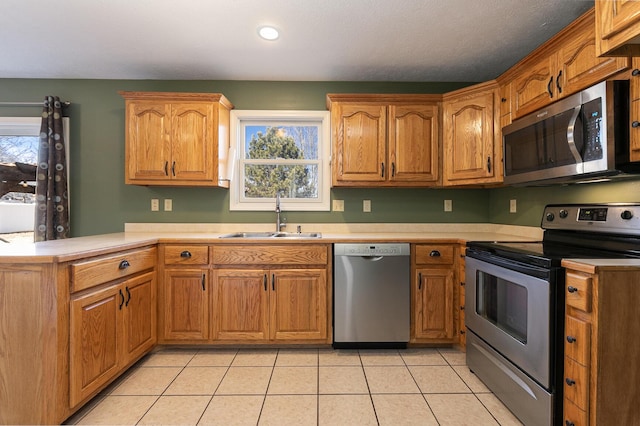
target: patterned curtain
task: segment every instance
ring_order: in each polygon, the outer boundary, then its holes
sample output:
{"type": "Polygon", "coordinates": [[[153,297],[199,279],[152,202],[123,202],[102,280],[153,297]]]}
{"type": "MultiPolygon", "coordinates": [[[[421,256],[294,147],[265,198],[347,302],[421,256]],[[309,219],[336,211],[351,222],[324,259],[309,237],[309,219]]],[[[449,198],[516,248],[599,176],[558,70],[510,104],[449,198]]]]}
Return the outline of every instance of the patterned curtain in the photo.
{"type": "Polygon", "coordinates": [[[62,119],[62,106],[58,97],[45,96],[40,134],[40,145],[38,158],[36,188],[36,212],[35,241],[42,241],[69,238],[69,212],[67,178],[67,167],[62,119]]]}

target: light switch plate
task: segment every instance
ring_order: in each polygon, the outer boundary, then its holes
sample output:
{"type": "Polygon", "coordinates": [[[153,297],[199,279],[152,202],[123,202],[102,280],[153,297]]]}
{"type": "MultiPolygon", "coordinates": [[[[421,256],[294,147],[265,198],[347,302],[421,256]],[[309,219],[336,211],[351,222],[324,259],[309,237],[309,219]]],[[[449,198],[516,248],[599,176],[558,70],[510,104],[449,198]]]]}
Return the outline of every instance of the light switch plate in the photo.
{"type": "Polygon", "coordinates": [[[159,200],[157,199],[151,199],[151,211],[159,211],[159,200]]]}
{"type": "Polygon", "coordinates": [[[333,203],[332,210],[338,212],[343,212],[344,210],[344,200],[333,200],[333,203]]]}
{"type": "Polygon", "coordinates": [[[363,200],[363,212],[371,212],[371,200],[363,200]]]}
{"type": "Polygon", "coordinates": [[[444,211],[447,212],[451,212],[452,210],[452,200],[444,200],[444,211]]]}
{"type": "Polygon", "coordinates": [[[172,199],[165,199],[164,202],[164,211],[172,211],[172,199]]]}
{"type": "Polygon", "coordinates": [[[510,201],[509,208],[509,212],[512,213],[516,213],[517,211],[517,203],[516,199],[511,199],[510,201]]]}

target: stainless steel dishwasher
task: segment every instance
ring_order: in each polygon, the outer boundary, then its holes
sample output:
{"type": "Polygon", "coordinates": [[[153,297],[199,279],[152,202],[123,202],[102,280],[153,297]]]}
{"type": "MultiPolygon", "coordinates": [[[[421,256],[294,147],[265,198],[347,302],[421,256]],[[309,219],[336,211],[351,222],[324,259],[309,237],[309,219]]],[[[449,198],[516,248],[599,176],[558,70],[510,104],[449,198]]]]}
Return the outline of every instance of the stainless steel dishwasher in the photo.
{"type": "Polygon", "coordinates": [[[334,244],[334,348],[361,347],[405,347],[410,335],[410,245],[405,243],[361,244],[334,244]]]}

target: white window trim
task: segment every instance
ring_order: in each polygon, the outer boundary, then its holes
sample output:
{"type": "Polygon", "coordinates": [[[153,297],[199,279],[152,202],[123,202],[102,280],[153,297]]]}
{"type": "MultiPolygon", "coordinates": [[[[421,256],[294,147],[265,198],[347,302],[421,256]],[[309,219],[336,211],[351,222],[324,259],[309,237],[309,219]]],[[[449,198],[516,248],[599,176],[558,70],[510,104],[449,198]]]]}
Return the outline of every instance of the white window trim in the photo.
{"type": "Polygon", "coordinates": [[[330,113],[326,111],[261,110],[260,110],[232,110],[230,120],[230,149],[228,170],[230,171],[230,211],[269,211],[275,208],[275,198],[247,201],[242,199],[242,180],[239,153],[241,153],[243,144],[241,126],[243,120],[275,120],[280,119],[288,121],[315,121],[320,122],[318,170],[319,175],[318,184],[318,198],[314,200],[296,200],[285,198],[281,198],[281,211],[330,211],[330,113]]]}

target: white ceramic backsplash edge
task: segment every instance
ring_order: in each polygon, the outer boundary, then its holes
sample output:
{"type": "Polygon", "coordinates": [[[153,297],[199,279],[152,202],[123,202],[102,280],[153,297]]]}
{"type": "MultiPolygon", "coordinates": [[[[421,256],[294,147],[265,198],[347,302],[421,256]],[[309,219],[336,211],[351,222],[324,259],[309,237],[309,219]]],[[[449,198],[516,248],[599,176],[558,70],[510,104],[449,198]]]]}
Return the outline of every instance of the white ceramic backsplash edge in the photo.
{"type": "MultiPolygon", "coordinates": [[[[300,224],[302,232],[317,232],[334,234],[385,233],[413,233],[482,232],[511,235],[534,239],[541,239],[544,231],[538,227],[483,223],[348,223],[320,223],[316,224],[304,223],[300,224]]],[[[219,233],[257,231],[275,231],[275,225],[270,223],[253,224],[249,223],[125,223],[125,233],[189,233],[193,232],[200,233],[219,233]]],[[[291,232],[296,232],[298,224],[287,224],[286,231],[291,232]]]]}

